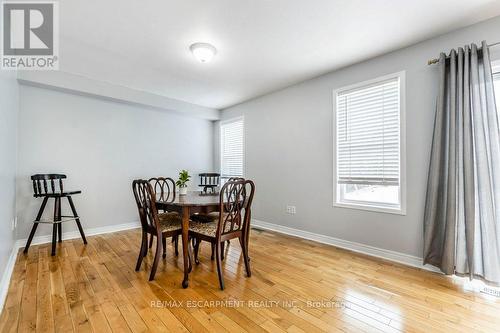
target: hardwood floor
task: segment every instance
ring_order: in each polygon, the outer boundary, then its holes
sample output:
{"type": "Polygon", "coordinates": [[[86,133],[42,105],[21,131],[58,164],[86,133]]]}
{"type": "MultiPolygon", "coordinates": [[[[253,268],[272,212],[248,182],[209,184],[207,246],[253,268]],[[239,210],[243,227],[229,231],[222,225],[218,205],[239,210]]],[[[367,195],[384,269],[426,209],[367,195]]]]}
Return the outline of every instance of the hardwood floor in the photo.
{"type": "Polygon", "coordinates": [[[226,290],[219,291],[215,264],[210,259],[210,245],[203,243],[200,250],[200,265],[195,265],[190,276],[190,287],[182,290],[182,259],[174,257],[172,245],[168,247],[168,256],[159,265],[155,281],[150,283],[148,277],[152,256],[148,255],[140,272],[135,272],[134,268],[140,244],[139,229],[90,237],[85,247],[79,239],[64,241],[58,248],[56,257],[50,257],[50,244],[31,247],[28,257],[19,252],[5,307],[0,318],[0,332],[30,331],[45,332],[91,332],[164,332],[202,332],[207,331],[226,332],[316,332],[325,331],[340,332],[455,332],[500,331],[500,300],[489,296],[464,290],[462,283],[441,275],[380,260],[324,245],[269,232],[252,230],[250,245],[252,277],[246,278],[238,242],[234,242],[226,249],[225,268],[226,290]]]}

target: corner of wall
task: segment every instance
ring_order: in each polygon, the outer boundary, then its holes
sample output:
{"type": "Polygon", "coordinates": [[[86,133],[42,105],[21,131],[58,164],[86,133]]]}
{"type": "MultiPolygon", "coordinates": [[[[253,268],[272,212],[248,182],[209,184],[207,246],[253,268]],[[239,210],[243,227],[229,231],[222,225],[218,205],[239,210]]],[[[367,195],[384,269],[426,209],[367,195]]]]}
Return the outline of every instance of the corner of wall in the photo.
{"type": "Polygon", "coordinates": [[[0,124],[0,164],[2,187],[0,187],[0,223],[0,231],[0,311],[3,307],[8,290],[12,273],[16,259],[17,253],[15,246],[15,236],[16,232],[13,228],[17,210],[16,197],[17,157],[18,118],[19,108],[19,87],[17,81],[17,71],[0,71],[0,110],[2,113],[3,124],[0,124]]]}

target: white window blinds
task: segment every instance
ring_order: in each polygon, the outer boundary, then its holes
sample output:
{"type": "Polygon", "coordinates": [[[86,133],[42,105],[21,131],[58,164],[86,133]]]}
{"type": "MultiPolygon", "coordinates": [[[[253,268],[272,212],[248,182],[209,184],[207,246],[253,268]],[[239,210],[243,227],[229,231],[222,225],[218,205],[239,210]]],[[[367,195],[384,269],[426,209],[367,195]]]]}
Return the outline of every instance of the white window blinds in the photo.
{"type": "Polygon", "coordinates": [[[222,123],[220,127],[220,135],[221,167],[221,176],[225,177],[238,176],[244,176],[243,172],[244,158],[244,124],[243,119],[239,119],[233,121],[222,123]]]}
{"type": "Polygon", "coordinates": [[[396,77],[365,86],[338,92],[336,102],[337,136],[337,180],[339,184],[390,185],[400,185],[400,78],[396,77]]]}

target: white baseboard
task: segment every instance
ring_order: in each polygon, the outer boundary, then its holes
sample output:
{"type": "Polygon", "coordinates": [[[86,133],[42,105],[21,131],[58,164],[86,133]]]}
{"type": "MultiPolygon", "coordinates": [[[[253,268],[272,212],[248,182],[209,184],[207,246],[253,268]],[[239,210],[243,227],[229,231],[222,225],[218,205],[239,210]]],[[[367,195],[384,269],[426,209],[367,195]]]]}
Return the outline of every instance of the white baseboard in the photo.
{"type": "Polygon", "coordinates": [[[410,266],[435,272],[439,272],[439,270],[431,265],[422,265],[422,258],[402,253],[358,243],[332,237],[292,228],[266,222],[260,220],[252,219],[252,228],[264,230],[268,230],[305,239],[315,241],[319,243],[326,244],[375,257],[384,259],[410,266]]]}
{"type": "MultiPolygon", "coordinates": [[[[11,254],[0,283],[0,313],[3,311],[9,287],[17,256],[19,249],[24,248],[24,247],[28,239],[21,239],[14,242],[11,254]]],[[[86,229],[84,231],[86,236],[110,233],[120,231],[138,228],[140,227],[140,223],[136,221],[134,222],[86,229]]],[[[50,243],[52,239],[52,235],[35,236],[30,246],[48,243],[50,243]]],[[[80,234],[78,230],[63,233],[62,240],[81,238],[80,234]]]]}
{"type": "Polygon", "coordinates": [[[6,299],[9,288],[11,278],[14,268],[17,256],[18,250],[16,246],[16,242],[14,242],[13,247],[3,274],[2,278],[0,282],[0,314],[3,309],[6,299]]]}
{"type": "MultiPolygon", "coordinates": [[[[103,234],[126,230],[132,229],[140,227],[140,223],[136,221],[134,222],[100,227],[85,229],[84,231],[86,236],[90,236],[94,235],[103,234]]],[[[34,237],[30,246],[35,245],[50,243],[52,240],[52,235],[45,235],[41,236],[36,236],[34,237]]],[[[62,238],[64,240],[71,239],[80,238],[81,236],[78,230],[73,231],[64,232],[62,238]]],[[[16,241],[16,245],[17,249],[24,247],[27,241],[27,237],[26,239],[21,239],[16,241]]]]}

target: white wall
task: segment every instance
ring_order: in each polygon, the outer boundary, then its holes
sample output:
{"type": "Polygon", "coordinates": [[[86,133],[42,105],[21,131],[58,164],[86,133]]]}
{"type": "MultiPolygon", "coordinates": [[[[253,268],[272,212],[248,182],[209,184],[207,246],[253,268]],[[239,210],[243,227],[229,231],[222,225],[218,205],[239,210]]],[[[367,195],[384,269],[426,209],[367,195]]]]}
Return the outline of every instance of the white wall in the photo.
{"type": "MultiPolygon", "coordinates": [[[[6,71],[0,70],[0,185],[0,277],[2,277],[9,257],[11,253],[13,244],[14,236],[12,229],[12,222],[15,217],[15,191],[17,148],[17,129],[18,93],[18,86],[16,80],[16,73],[11,71],[6,71]]],[[[0,297],[0,303],[2,302],[0,297]]]]}
{"type": "MultiPolygon", "coordinates": [[[[17,182],[17,201],[19,221],[17,232],[17,239],[27,238],[33,221],[41,201],[32,197],[30,175],[37,173],[65,173],[68,177],[66,189],[81,189],[83,193],[74,197],[75,204],[85,229],[138,221],[138,215],[132,192],[131,183],[133,179],[157,176],[168,176],[176,178],[180,169],[186,168],[194,175],[201,171],[211,171],[213,164],[213,122],[160,110],[30,86],[20,85],[19,137],[19,160],[17,182]]],[[[51,233],[50,227],[42,226],[37,230],[37,236],[51,233]]],[[[75,230],[74,223],[69,222],[63,226],[63,232],[75,230]]],[[[52,213],[53,203],[46,208],[47,216],[52,213]]],[[[63,208],[67,208],[67,203],[63,201],[63,208]]]]}
{"type": "MultiPolygon", "coordinates": [[[[423,214],[437,84],[437,66],[427,66],[427,59],[439,57],[439,52],[484,39],[491,43],[500,41],[500,16],[491,20],[385,55],[322,76],[229,108],[222,112],[221,118],[226,119],[244,115],[246,132],[246,177],[254,179],[257,184],[253,217],[263,221],[377,247],[420,257],[422,252],[423,214]],[[333,156],[332,91],[338,88],[399,71],[406,71],[407,190],[407,215],[404,216],[333,207],[333,156]],[[297,206],[297,215],[289,215],[284,212],[287,204],[297,206]]],[[[218,138],[217,129],[214,138],[218,138]]]]}

